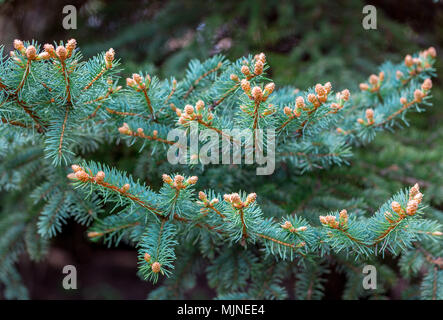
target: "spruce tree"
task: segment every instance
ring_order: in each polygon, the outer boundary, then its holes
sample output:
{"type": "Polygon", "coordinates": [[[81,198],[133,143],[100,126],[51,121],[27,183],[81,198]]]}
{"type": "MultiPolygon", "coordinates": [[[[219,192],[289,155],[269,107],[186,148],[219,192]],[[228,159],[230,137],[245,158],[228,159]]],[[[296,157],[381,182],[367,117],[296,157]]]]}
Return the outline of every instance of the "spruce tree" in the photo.
{"type": "Polygon", "coordinates": [[[441,214],[424,206],[427,197],[418,184],[406,186],[369,213],[356,198],[339,202],[324,190],[346,192],[339,179],[316,181],[309,178],[312,172],[342,166],[344,174],[352,170],[350,163],[354,150],[366,147],[381,131],[392,131],[407,123],[406,114],[423,111],[431,105],[432,78],[435,74],[436,50],[432,47],[407,57],[401,63],[385,62],[360,85],[360,93],[334,87],[332,82],[317,84],[302,92],[294,87],[275,85],[266,73],[270,67],[264,53],[243,57],[233,62],[218,54],[204,61],[191,60],[183,78],[160,79],[141,70],[121,84],[119,62],[113,48],[84,61],[75,39],[46,45],[16,40],[10,56],[0,61],[1,145],[1,185],[10,200],[3,205],[0,217],[0,278],[6,298],[24,298],[27,294],[14,265],[25,250],[33,260],[44,259],[51,239],[61,232],[66,221],[71,218],[88,227],[87,238],[111,246],[126,242],[137,250],[140,277],[157,285],[148,298],[183,298],[203,273],[219,299],[283,299],[293,296],[299,299],[319,299],[323,297],[327,274],[335,267],[348,275],[343,298],[381,297],[390,289],[395,273],[385,262],[387,256],[397,257],[401,276],[409,279],[425,269],[419,289],[411,280],[412,296],[427,299],[443,299],[441,214]],[[212,164],[201,154],[188,146],[192,138],[192,128],[212,132],[217,139],[199,138],[215,151],[239,148],[242,158],[275,149],[275,171],[271,176],[257,175],[263,163],[212,164]],[[124,172],[119,166],[94,159],[97,151],[114,145],[138,151],[138,155],[129,159],[135,168],[133,173],[124,172]],[[180,146],[185,153],[186,164],[168,163],[168,152],[178,144],[167,136],[174,128],[188,132],[180,146]],[[377,290],[365,290],[362,285],[363,265],[374,265],[379,273],[377,290]],[[265,189],[270,180],[282,181],[280,189],[261,194],[255,189],[265,189]],[[318,189],[324,193],[312,203],[302,189],[318,189]],[[233,129],[248,130],[253,134],[242,139],[231,133],[233,129]],[[298,207],[290,206],[295,196],[298,207]],[[295,277],[295,285],[287,283],[295,277]],[[288,292],[293,285],[294,294],[288,292]]]}

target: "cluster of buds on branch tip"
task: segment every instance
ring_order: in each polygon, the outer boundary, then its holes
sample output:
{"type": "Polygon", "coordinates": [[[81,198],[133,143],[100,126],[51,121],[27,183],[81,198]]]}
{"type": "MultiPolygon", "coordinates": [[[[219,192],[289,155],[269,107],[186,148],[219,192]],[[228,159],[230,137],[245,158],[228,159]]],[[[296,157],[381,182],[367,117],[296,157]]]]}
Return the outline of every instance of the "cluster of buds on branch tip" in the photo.
{"type": "MultiPolygon", "coordinates": [[[[71,167],[73,171],[73,173],[68,174],[67,177],[72,180],[78,180],[83,182],[87,182],[89,181],[94,182],[98,184],[102,184],[104,183],[105,173],[102,171],[98,171],[96,175],[94,177],[93,174],[89,175],[83,168],[78,165],[73,164],[71,167]]],[[[117,190],[121,193],[127,193],[130,188],[130,184],[126,183],[128,184],[125,184],[120,188],[117,190]]]]}
{"type": "Polygon", "coordinates": [[[303,226],[296,228],[295,229],[290,221],[286,221],[280,226],[284,229],[287,230],[292,233],[301,232],[306,231],[307,230],[307,226],[303,226]]]}
{"type": "Polygon", "coordinates": [[[331,106],[332,112],[336,112],[344,107],[345,102],[349,101],[350,96],[350,92],[347,88],[336,94],[337,103],[332,103],[331,106]]]}
{"type": "Polygon", "coordinates": [[[268,99],[269,95],[273,92],[275,88],[275,84],[273,82],[269,83],[265,86],[264,90],[263,91],[261,87],[257,86],[256,86],[251,89],[251,87],[249,81],[245,79],[244,78],[241,82],[241,86],[246,95],[257,104],[264,102],[268,99]]]}
{"type": "Polygon", "coordinates": [[[58,59],[62,62],[71,57],[77,45],[77,43],[75,39],[71,39],[67,42],[66,47],[62,45],[61,45],[54,49],[54,46],[50,44],[46,44],[44,45],[44,49],[46,53],[45,57],[49,58],[54,58],[58,59]]]}
{"type": "Polygon", "coordinates": [[[192,176],[185,180],[185,178],[181,175],[175,175],[174,178],[166,174],[162,174],[162,180],[172,188],[178,190],[184,189],[189,186],[192,185],[196,184],[198,180],[198,176],[192,176]]]}
{"type": "MultiPolygon", "coordinates": [[[[16,39],[13,44],[15,49],[25,58],[29,60],[34,60],[36,61],[49,59],[50,55],[46,52],[45,51],[40,53],[41,54],[37,54],[37,49],[32,45],[27,46],[29,47],[25,47],[23,42],[20,40],[16,39]]],[[[21,65],[22,63],[21,59],[19,58],[18,57],[14,51],[10,51],[10,55],[14,60],[15,61],[21,65]]]]}
{"type": "Polygon", "coordinates": [[[177,108],[174,110],[179,118],[178,123],[188,127],[190,121],[194,120],[201,121],[205,119],[208,122],[204,123],[211,126],[214,115],[209,111],[205,112],[205,104],[202,100],[198,100],[195,107],[189,104],[184,107],[184,110],[177,108]]]}
{"type": "Polygon", "coordinates": [[[77,165],[73,164],[71,167],[73,171],[73,173],[68,174],[67,177],[72,180],[79,180],[83,182],[89,181],[90,177],[83,168],[77,165]]]}
{"type": "Polygon", "coordinates": [[[138,91],[148,89],[151,82],[151,78],[149,74],[143,79],[143,78],[140,74],[136,73],[135,72],[132,76],[132,78],[127,78],[126,81],[127,86],[128,86],[137,90],[138,91]]]}
{"type": "Polygon", "coordinates": [[[229,203],[235,208],[237,209],[241,209],[247,207],[251,204],[255,202],[257,196],[256,193],[249,193],[245,201],[242,201],[240,195],[237,193],[233,193],[231,194],[225,194],[224,196],[224,200],[229,203]]]}
{"type": "Polygon", "coordinates": [[[337,229],[339,228],[339,222],[336,221],[336,217],[333,215],[327,215],[325,216],[320,216],[319,218],[320,222],[324,225],[326,225],[332,228],[337,229]]]}
{"type": "Polygon", "coordinates": [[[328,94],[331,92],[332,86],[330,82],[327,82],[327,83],[323,85],[319,84],[316,84],[315,89],[315,94],[312,93],[308,94],[307,100],[312,104],[313,104],[315,110],[317,108],[327,101],[328,97],[328,94]]]}
{"type": "Polygon", "coordinates": [[[151,135],[147,135],[144,131],[144,129],[139,127],[135,132],[131,130],[128,124],[124,122],[122,126],[118,128],[119,133],[125,135],[139,137],[151,140],[161,140],[163,139],[159,139],[157,130],[153,130],[151,135]]]}
{"type": "MultiPolygon", "coordinates": [[[[255,63],[254,61],[254,73],[252,73],[247,65],[243,65],[241,69],[242,74],[245,76],[245,80],[249,80],[256,76],[261,75],[263,72],[264,66],[266,62],[266,57],[264,53],[260,53],[260,54],[254,56],[255,63]]],[[[238,82],[239,80],[238,76],[234,74],[231,75],[231,80],[238,82]]]]}
{"type": "Polygon", "coordinates": [[[105,54],[104,58],[106,66],[106,69],[108,69],[112,68],[112,63],[114,59],[115,55],[115,52],[113,48],[110,48],[105,54]]]}
{"type": "Polygon", "coordinates": [[[369,80],[369,85],[366,83],[362,83],[360,84],[360,88],[362,91],[366,91],[368,90],[371,92],[378,92],[383,82],[385,75],[383,71],[381,71],[378,76],[374,74],[370,75],[369,80]]]}
{"type": "Polygon", "coordinates": [[[358,117],[357,122],[363,125],[370,125],[374,124],[374,110],[371,108],[367,108],[365,112],[365,116],[367,121],[366,122],[361,118],[359,118],[358,117]]]}
{"type": "Polygon", "coordinates": [[[143,257],[144,260],[151,265],[151,268],[154,273],[159,273],[161,270],[161,265],[158,261],[152,262],[151,256],[150,254],[146,252],[143,257]]]}
{"type": "Polygon", "coordinates": [[[349,219],[348,214],[346,209],[340,210],[338,222],[335,215],[331,215],[321,216],[319,218],[320,222],[324,225],[326,225],[334,229],[339,229],[344,231],[348,229],[348,221],[349,219]]]}
{"type": "Polygon", "coordinates": [[[198,196],[201,201],[197,201],[197,203],[206,207],[212,207],[218,203],[219,203],[219,199],[217,198],[213,198],[213,199],[209,201],[206,194],[202,191],[200,191],[198,195],[198,196]]]}

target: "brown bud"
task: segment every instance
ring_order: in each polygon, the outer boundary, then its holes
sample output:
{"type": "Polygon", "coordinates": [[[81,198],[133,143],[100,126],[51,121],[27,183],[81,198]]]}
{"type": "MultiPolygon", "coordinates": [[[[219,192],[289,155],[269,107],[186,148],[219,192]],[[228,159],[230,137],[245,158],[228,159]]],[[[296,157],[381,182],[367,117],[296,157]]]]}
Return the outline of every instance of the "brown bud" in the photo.
{"type": "Polygon", "coordinates": [[[190,176],[192,177],[188,178],[186,182],[191,185],[196,184],[198,180],[198,177],[196,176],[190,176]]]}
{"type": "Polygon", "coordinates": [[[271,94],[274,90],[275,89],[275,85],[272,81],[271,83],[269,83],[265,86],[264,90],[264,94],[267,96],[271,94]]]}
{"type": "Polygon", "coordinates": [[[369,89],[369,88],[368,84],[364,83],[360,83],[360,84],[359,86],[362,91],[365,91],[369,89]]]}
{"type": "Polygon", "coordinates": [[[183,183],[184,179],[185,178],[181,175],[176,175],[174,178],[174,182],[179,185],[181,185],[183,183]]]}
{"type": "Polygon", "coordinates": [[[239,81],[239,77],[237,75],[233,74],[231,74],[230,77],[231,80],[234,81],[238,82],[239,81]]]}
{"type": "Polygon", "coordinates": [[[144,255],[144,260],[147,262],[149,262],[151,258],[150,254],[146,252],[144,255]]]}
{"type": "Polygon", "coordinates": [[[255,202],[257,196],[256,193],[251,193],[247,196],[246,201],[246,203],[244,204],[248,205],[254,202],[255,202]]]}
{"type": "Polygon", "coordinates": [[[84,182],[89,180],[89,176],[84,170],[80,170],[80,171],[75,172],[75,174],[77,178],[78,180],[79,178],[79,180],[84,182]]]}
{"type": "Polygon", "coordinates": [[[316,84],[315,89],[315,93],[316,91],[317,95],[322,96],[326,94],[326,89],[320,84],[316,84]]]}
{"type": "Polygon", "coordinates": [[[367,119],[369,124],[372,124],[373,122],[374,114],[374,110],[371,108],[367,108],[369,109],[366,109],[365,115],[367,119]]]}
{"type": "Polygon", "coordinates": [[[63,46],[58,46],[56,50],[56,53],[60,60],[62,61],[66,60],[67,56],[67,51],[65,47],[63,46]]]}
{"type": "Polygon", "coordinates": [[[288,118],[290,116],[292,116],[292,111],[290,107],[286,106],[285,106],[283,110],[286,116],[287,114],[288,118]]]}
{"type": "Polygon", "coordinates": [[[168,175],[167,174],[163,174],[162,177],[162,179],[165,183],[170,184],[173,182],[172,178],[168,175]]]}
{"type": "Polygon", "coordinates": [[[257,60],[255,63],[254,72],[256,75],[259,75],[263,73],[263,70],[264,64],[261,60],[257,60]]]}
{"type": "Polygon", "coordinates": [[[432,80],[428,78],[427,79],[426,78],[421,86],[421,88],[425,91],[427,91],[431,89],[432,87],[432,80]]]}
{"type": "Polygon", "coordinates": [[[433,47],[429,47],[427,51],[428,54],[433,58],[435,58],[437,56],[436,49],[433,47]]]}
{"type": "Polygon", "coordinates": [[[186,105],[184,109],[185,113],[189,115],[193,114],[194,112],[194,107],[191,105],[186,105]]]}
{"type": "Polygon", "coordinates": [[[246,79],[242,79],[244,80],[241,80],[241,86],[242,90],[246,93],[249,93],[251,90],[250,83],[246,79]]]}
{"type": "Polygon", "coordinates": [[[243,74],[247,76],[250,75],[250,71],[248,67],[249,66],[244,65],[243,67],[242,65],[241,71],[243,74]]]}
{"type": "Polygon", "coordinates": [[[398,201],[394,201],[391,203],[391,207],[395,213],[400,214],[402,213],[402,209],[400,203],[396,202],[398,201]]]}
{"type": "Polygon", "coordinates": [[[207,195],[202,191],[200,191],[198,195],[199,199],[203,201],[206,201],[207,199],[207,195]]]}
{"type": "Polygon", "coordinates": [[[98,171],[95,177],[95,179],[97,182],[101,182],[103,181],[105,177],[105,173],[103,171],[99,171],[99,173],[98,171]]]}
{"type": "Polygon", "coordinates": [[[112,63],[113,61],[115,56],[115,52],[113,48],[111,48],[105,53],[105,57],[106,68],[108,68],[108,69],[112,67],[112,63]]]}
{"type": "Polygon", "coordinates": [[[126,78],[126,82],[127,86],[128,86],[132,87],[136,85],[136,81],[135,83],[134,79],[130,78],[126,78]]]}
{"type": "Polygon", "coordinates": [[[408,55],[405,56],[404,62],[407,67],[411,67],[414,63],[413,62],[412,56],[408,54],[408,55]]]}
{"type": "Polygon", "coordinates": [[[291,222],[289,221],[284,221],[286,222],[282,225],[280,226],[284,229],[291,229],[293,227],[291,222]]]}
{"type": "Polygon", "coordinates": [[[330,82],[327,82],[324,86],[325,89],[327,94],[329,94],[332,88],[332,86],[330,82]]]}
{"type": "Polygon", "coordinates": [[[411,216],[415,214],[418,208],[418,206],[419,202],[416,200],[409,200],[407,204],[406,213],[411,216]]]}
{"type": "Polygon", "coordinates": [[[50,54],[47,52],[41,52],[38,56],[37,58],[40,60],[45,60],[50,59],[50,54]]]}
{"type": "Polygon", "coordinates": [[[307,98],[309,102],[314,103],[315,103],[317,99],[316,99],[315,95],[311,93],[312,94],[309,94],[307,98]]]}
{"type": "Polygon", "coordinates": [[[305,102],[303,97],[302,96],[298,96],[296,99],[296,106],[301,109],[305,107],[305,102]]]}
{"type": "Polygon", "coordinates": [[[35,47],[31,45],[26,48],[26,57],[31,60],[35,60],[37,56],[36,52],[36,48],[35,47]]]}
{"type": "Polygon", "coordinates": [[[422,201],[423,195],[421,192],[418,192],[414,197],[413,199],[417,201],[419,203],[423,202],[422,201]]]}
{"type": "Polygon", "coordinates": [[[130,188],[130,185],[128,184],[126,184],[122,186],[121,191],[122,193],[126,193],[130,188]]]}
{"type": "Polygon", "coordinates": [[[71,39],[67,42],[66,47],[67,51],[70,56],[72,52],[76,47],[77,43],[75,39],[71,39]]]}
{"type": "Polygon", "coordinates": [[[414,92],[414,98],[417,102],[421,102],[423,97],[424,97],[424,94],[421,90],[417,89],[414,92]]]}
{"type": "Polygon", "coordinates": [[[93,238],[98,237],[102,235],[104,235],[100,232],[88,232],[87,234],[88,238],[93,238]]]}
{"type": "Polygon", "coordinates": [[[252,97],[253,97],[255,102],[261,102],[263,97],[263,93],[261,88],[257,86],[256,86],[252,89],[251,93],[252,97]]]}
{"type": "Polygon", "coordinates": [[[142,82],[142,78],[139,74],[135,73],[132,75],[132,79],[138,84],[140,84],[142,82]]]}
{"type": "Polygon", "coordinates": [[[74,172],[79,172],[77,171],[83,170],[80,166],[73,164],[71,167],[74,172]]]}
{"type": "Polygon", "coordinates": [[[373,85],[377,85],[377,84],[379,80],[379,79],[376,75],[372,74],[373,75],[370,75],[369,79],[369,83],[373,85]]]}
{"type": "Polygon", "coordinates": [[[196,104],[196,110],[199,112],[203,110],[205,105],[203,101],[202,100],[198,100],[196,104]]]}
{"type": "Polygon", "coordinates": [[[77,180],[77,178],[75,174],[76,173],[69,173],[67,176],[67,178],[73,180],[77,180]]]}
{"type": "Polygon", "coordinates": [[[347,89],[343,90],[341,93],[341,97],[344,101],[348,101],[350,97],[350,91],[347,89]]]}
{"type": "Polygon", "coordinates": [[[21,40],[15,39],[13,43],[14,48],[17,50],[22,52],[22,54],[25,50],[25,48],[23,42],[21,40]]]}
{"type": "Polygon", "coordinates": [[[45,52],[49,53],[51,56],[54,55],[55,51],[54,46],[50,44],[45,44],[44,47],[45,52]]]}

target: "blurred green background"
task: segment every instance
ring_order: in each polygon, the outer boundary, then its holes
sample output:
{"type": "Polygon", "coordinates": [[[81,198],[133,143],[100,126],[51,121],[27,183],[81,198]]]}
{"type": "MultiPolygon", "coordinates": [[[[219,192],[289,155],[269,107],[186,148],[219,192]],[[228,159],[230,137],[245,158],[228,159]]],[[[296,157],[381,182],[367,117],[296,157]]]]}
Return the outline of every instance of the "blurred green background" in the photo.
{"type": "MultiPolygon", "coordinates": [[[[41,43],[76,38],[85,56],[90,57],[113,46],[123,64],[122,77],[142,69],[162,77],[183,75],[190,58],[203,59],[220,52],[232,59],[251,53],[266,52],[271,69],[271,75],[277,86],[291,84],[302,90],[317,83],[331,81],[334,87],[358,90],[358,84],[377,71],[376,66],[386,60],[401,61],[406,54],[434,45],[439,55],[436,67],[440,78],[434,81],[434,106],[422,114],[414,114],[409,117],[411,126],[393,133],[380,134],[372,144],[355,150],[351,166],[310,174],[310,181],[323,179],[336,180],[339,185],[345,176],[354,186],[351,196],[367,196],[366,209],[374,208],[399,189],[418,181],[424,187],[427,201],[434,208],[443,210],[443,128],[440,124],[443,119],[442,53],[443,39],[443,2],[430,0],[376,1],[305,1],[264,1],[109,1],[99,0],[79,1],[36,0],[32,1],[0,1],[0,43],[10,50],[13,39],[36,40],[41,43]],[[366,30],[362,27],[363,7],[369,3],[377,8],[377,30],[366,30]],[[63,7],[68,4],[77,7],[77,30],[63,30],[63,7]]],[[[151,286],[136,277],[135,252],[124,247],[111,250],[84,240],[83,227],[70,223],[63,234],[56,239],[47,262],[33,263],[24,258],[19,267],[33,298],[145,298],[151,286]],[[60,265],[76,263],[82,276],[81,290],[71,293],[62,290],[60,265]]],[[[192,299],[211,294],[204,286],[192,293],[192,299]]],[[[305,192],[314,194],[317,186],[310,184],[305,192]]],[[[333,290],[325,298],[336,298],[333,290]]]]}

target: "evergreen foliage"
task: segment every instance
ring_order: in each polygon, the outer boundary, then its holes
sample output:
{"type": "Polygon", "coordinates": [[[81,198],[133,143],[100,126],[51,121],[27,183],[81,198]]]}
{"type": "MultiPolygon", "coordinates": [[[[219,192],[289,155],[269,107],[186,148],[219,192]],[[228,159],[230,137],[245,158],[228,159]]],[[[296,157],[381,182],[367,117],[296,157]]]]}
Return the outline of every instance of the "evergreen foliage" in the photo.
{"type": "MultiPolygon", "coordinates": [[[[284,299],[288,297],[287,279],[295,275],[295,296],[300,299],[319,299],[323,297],[326,276],[334,264],[348,276],[344,296],[350,299],[372,294],[361,287],[361,265],[372,264],[378,267],[380,284],[374,296],[382,296],[389,287],[391,268],[381,264],[386,255],[399,256],[400,271],[408,278],[426,269],[419,291],[423,299],[443,299],[441,213],[427,210],[418,184],[398,192],[372,212],[356,199],[340,202],[322,194],[313,208],[287,208],[288,196],[304,197],[301,188],[317,188],[314,183],[304,184],[311,171],[350,163],[354,150],[371,142],[380,131],[391,131],[407,123],[408,113],[424,111],[430,105],[436,53],[433,47],[410,56],[400,63],[386,62],[360,86],[361,92],[352,92],[342,87],[335,92],[332,83],[318,84],[303,92],[289,86],[278,88],[267,76],[269,66],[263,53],[231,61],[218,54],[205,61],[192,60],[183,78],[162,80],[143,72],[134,73],[124,86],[119,84],[119,64],[113,49],[84,61],[75,40],[41,47],[35,42],[14,41],[15,51],[0,61],[0,75],[2,186],[16,200],[4,207],[0,219],[0,280],[5,286],[5,297],[27,297],[14,266],[20,254],[26,250],[32,259],[40,259],[46,255],[49,239],[60,233],[69,217],[89,227],[88,238],[111,246],[123,241],[137,248],[140,277],[158,284],[149,298],[183,298],[187,290],[194,286],[199,272],[206,273],[209,284],[221,299],[244,298],[284,299]],[[275,147],[277,170],[272,178],[292,180],[266,196],[238,186],[257,186],[267,181],[265,177],[254,175],[258,165],[204,165],[197,161],[192,165],[172,165],[166,162],[167,151],[175,142],[168,139],[167,134],[176,127],[189,130],[192,124],[218,134],[217,142],[227,141],[231,145],[245,146],[249,141],[224,133],[226,129],[250,129],[253,133],[252,140],[257,141],[259,129],[273,129],[277,133],[275,142],[268,142],[266,147],[275,147]],[[136,166],[139,174],[129,174],[116,168],[91,159],[100,146],[116,144],[140,151],[136,166]],[[162,184],[150,186],[146,183],[151,175],[162,176],[162,184]]],[[[189,160],[202,160],[188,149],[189,160]]]]}

